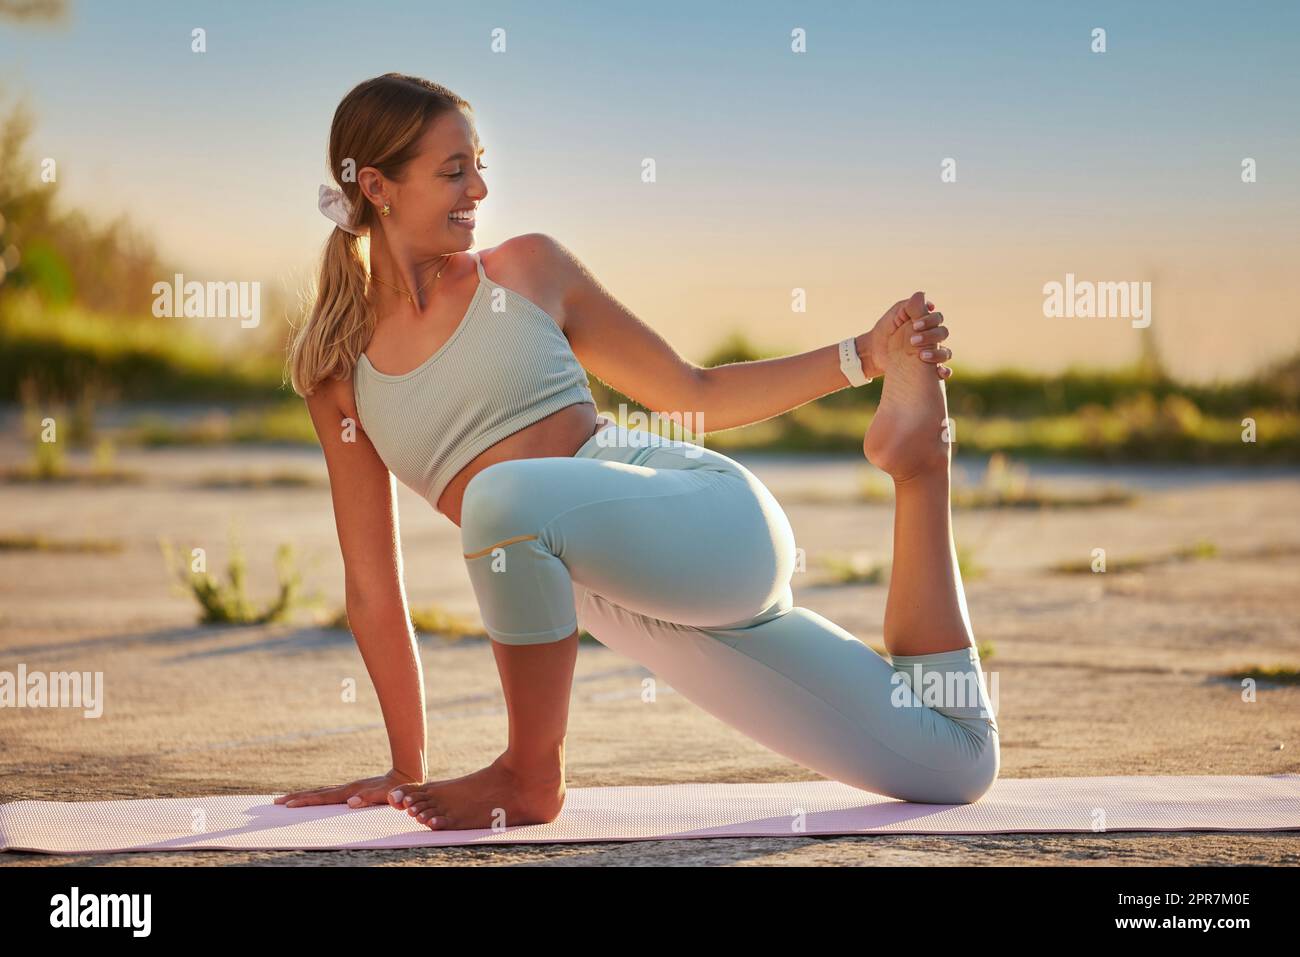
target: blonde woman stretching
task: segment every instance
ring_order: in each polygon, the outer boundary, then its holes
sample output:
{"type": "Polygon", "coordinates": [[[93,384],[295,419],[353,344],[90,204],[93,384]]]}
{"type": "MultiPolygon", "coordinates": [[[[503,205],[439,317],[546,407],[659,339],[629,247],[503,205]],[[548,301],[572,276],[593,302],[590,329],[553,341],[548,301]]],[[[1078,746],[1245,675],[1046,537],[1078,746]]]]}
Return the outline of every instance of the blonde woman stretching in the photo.
{"type": "Polygon", "coordinates": [[[328,153],[340,190],[321,187],[321,209],[339,224],[328,240],[315,306],[290,347],[291,383],[306,400],[325,455],[345,572],[347,616],[378,695],[390,739],[392,768],[381,776],[281,796],[284,805],[389,803],[436,830],[552,822],[565,802],[565,731],[580,628],[651,670],[691,701],[771,749],[827,777],[903,801],[973,803],[991,787],[1000,767],[998,730],[974,645],[951,534],[945,389],[948,329],[921,292],[891,307],[870,330],[840,344],[793,356],[705,369],[693,366],[620,304],[559,243],[540,233],[518,236],[479,254],[470,252],[477,208],[487,195],[470,105],[444,86],[390,73],[362,83],[345,96],[334,115],[328,153]],[[882,399],[863,443],[866,458],[893,477],[896,489],[894,556],[883,630],[889,663],[837,624],[791,601],[796,546],[787,517],[766,487],[740,463],[699,445],[623,427],[595,409],[586,370],[652,410],[689,410],[718,431],[766,420],[838,389],[884,375],[882,399]],[[394,476],[460,527],[465,562],[498,667],[508,708],[508,744],[491,766],[461,777],[427,782],[424,682],[404,593],[394,476]],[[361,255],[360,235],[369,235],[369,265],[361,255]]]}

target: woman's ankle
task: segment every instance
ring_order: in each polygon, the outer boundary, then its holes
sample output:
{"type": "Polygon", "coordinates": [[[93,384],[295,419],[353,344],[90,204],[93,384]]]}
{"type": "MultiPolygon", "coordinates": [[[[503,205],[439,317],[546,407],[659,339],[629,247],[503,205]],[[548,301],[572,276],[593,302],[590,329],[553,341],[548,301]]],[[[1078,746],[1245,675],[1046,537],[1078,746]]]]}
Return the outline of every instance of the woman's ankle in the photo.
{"type": "Polygon", "coordinates": [[[949,461],[944,460],[936,462],[910,474],[901,477],[891,476],[897,491],[916,489],[923,489],[930,491],[941,488],[947,490],[951,489],[951,466],[949,461]]]}

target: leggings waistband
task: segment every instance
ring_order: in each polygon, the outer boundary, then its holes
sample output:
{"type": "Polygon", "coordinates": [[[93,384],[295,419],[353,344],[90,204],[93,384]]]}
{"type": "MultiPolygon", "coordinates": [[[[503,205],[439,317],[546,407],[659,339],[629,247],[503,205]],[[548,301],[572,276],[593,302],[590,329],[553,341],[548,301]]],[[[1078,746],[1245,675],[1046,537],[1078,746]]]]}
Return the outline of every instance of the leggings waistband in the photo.
{"type": "Polygon", "coordinates": [[[608,413],[600,412],[597,419],[610,423],[597,431],[575,452],[573,457],[598,459],[641,465],[659,449],[675,449],[681,452],[681,466],[688,468],[700,468],[724,471],[743,470],[741,466],[726,456],[689,441],[667,438],[655,432],[640,428],[630,428],[620,424],[608,413]]]}

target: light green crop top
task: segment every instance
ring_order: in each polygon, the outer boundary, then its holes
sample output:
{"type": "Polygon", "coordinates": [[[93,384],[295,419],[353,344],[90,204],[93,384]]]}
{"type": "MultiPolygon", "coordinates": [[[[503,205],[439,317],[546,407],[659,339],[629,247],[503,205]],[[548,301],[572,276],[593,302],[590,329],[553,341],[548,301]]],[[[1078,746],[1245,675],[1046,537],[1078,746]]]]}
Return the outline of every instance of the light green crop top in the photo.
{"type": "Polygon", "coordinates": [[[585,372],[556,321],[533,301],[488,279],[478,253],[474,253],[479,282],[464,318],[449,339],[430,357],[408,373],[390,376],[375,369],[363,352],[354,368],[354,394],[361,426],[392,474],[435,506],[444,488],[467,463],[497,441],[569,405],[586,402],[595,405],[585,372]]]}

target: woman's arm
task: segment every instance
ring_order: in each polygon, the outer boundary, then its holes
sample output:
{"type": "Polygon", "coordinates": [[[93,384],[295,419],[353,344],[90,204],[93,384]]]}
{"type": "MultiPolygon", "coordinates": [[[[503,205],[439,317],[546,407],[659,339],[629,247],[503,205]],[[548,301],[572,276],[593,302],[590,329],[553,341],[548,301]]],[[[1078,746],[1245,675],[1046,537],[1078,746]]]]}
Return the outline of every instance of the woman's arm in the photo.
{"type": "MultiPolygon", "coordinates": [[[[850,385],[839,368],[838,343],[798,355],[702,368],[684,359],[660,335],[614,298],[569,250],[546,234],[528,234],[511,242],[525,242],[563,290],[565,332],[578,359],[588,371],[652,411],[667,416],[681,413],[687,426],[699,423],[699,431],[721,431],[766,420],[850,385]]],[[[948,335],[940,313],[908,317],[905,300],[890,307],[873,328],[854,338],[867,377],[882,375],[881,347],[888,336],[883,335],[907,319],[920,320],[922,341],[912,347],[919,354],[923,349],[932,355],[920,359],[936,365],[936,373],[945,379],[951,372],[940,364],[952,354],[936,344],[948,335]]]]}
{"type": "MultiPolygon", "coordinates": [[[[700,370],[696,406],[702,415],[700,431],[721,431],[769,419],[850,385],[840,367],[838,343],[802,354],[730,364],[700,370]]],[[[905,322],[913,323],[915,340],[908,349],[922,361],[935,365],[940,379],[949,377],[952,371],[939,363],[951,357],[950,350],[937,344],[948,336],[941,313],[933,312],[933,304],[925,303],[923,294],[917,293],[911,301],[917,304],[910,313],[907,299],[890,307],[871,329],[853,339],[865,375],[870,379],[884,374],[884,348],[890,333],[905,322]]]]}
{"type": "Polygon", "coordinates": [[[320,388],[306,401],[326,458],[337,529],[345,567],[346,608],[348,620],[379,699],[389,737],[393,769],[410,780],[423,781],[427,775],[425,702],[422,670],[404,592],[395,481],[358,423],[349,430],[335,392],[348,383],[333,383],[320,388]]]}

